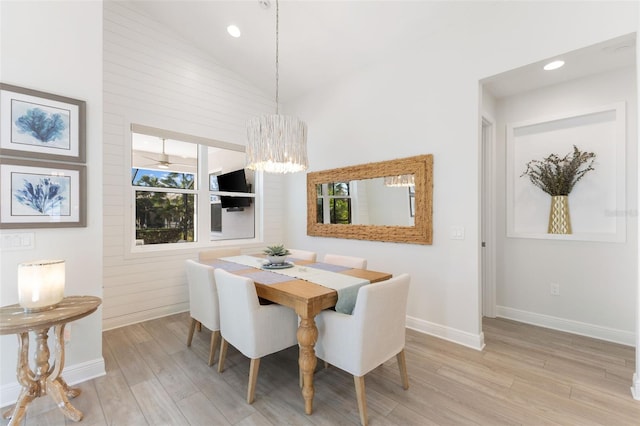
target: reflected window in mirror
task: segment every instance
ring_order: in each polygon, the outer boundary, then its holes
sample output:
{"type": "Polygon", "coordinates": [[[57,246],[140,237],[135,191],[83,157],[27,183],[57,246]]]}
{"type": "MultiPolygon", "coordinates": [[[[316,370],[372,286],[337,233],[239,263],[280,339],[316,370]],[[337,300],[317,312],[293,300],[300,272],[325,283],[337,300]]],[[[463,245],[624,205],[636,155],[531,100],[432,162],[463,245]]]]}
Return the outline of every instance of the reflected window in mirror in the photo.
{"type": "Polygon", "coordinates": [[[351,182],[332,182],[317,185],[317,222],[331,224],[348,224],[352,223],[352,203],[351,182]]]}

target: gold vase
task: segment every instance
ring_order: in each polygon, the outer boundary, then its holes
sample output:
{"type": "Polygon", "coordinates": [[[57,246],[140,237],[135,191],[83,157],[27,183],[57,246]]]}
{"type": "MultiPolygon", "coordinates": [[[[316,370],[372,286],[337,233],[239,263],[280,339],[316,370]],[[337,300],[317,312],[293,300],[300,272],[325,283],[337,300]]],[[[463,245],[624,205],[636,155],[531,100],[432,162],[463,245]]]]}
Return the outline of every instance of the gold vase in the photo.
{"type": "Polygon", "coordinates": [[[565,195],[551,196],[551,205],[548,226],[548,233],[553,234],[571,234],[572,232],[569,211],[568,196],[565,195]]]}

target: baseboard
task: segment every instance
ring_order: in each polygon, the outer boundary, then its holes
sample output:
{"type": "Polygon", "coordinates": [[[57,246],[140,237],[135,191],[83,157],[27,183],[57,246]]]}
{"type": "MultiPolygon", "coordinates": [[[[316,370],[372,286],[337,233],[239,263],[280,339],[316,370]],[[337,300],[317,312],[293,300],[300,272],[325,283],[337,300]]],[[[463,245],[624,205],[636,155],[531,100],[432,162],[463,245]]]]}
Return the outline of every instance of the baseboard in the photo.
{"type": "MultiPolygon", "coordinates": [[[[63,378],[69,385],[73,385],[105,375],[105,365],[103,357],[83,363],[65,366],[63,373],[63,378]]],[[[15,403],[22,387],[16,382],[5,384],[0,387],[0,407],[5,407],[15,403]]]]}
{"type": "Polygon", "coordinates": [[[185,312],[189,310],[189,304],[187,302],[174,305],[166,306],[154,309],[137,312],[106,319],[103,316],[103,331],[114,329],[142,322],[160,318],[179,313],[185,312]]]}
{"type": "Polygon", "coordinates": [[[407,316],[406,324],[408,328],[449,341],[477,350],[481,350],[485,347],[483,333],[475,334],[444,326],[419,319],[407,316]]]}
{"type": "MultiPolygon", "coordinates": [[[[638,373],[634,373],[633,380],[631,390],[632,395],[635,400],[639,400],[640,402],[640,377],[638,373]]],[[[640,371],[640,369],[637,368],[637,371],[640,371]]]]}
{"type": "Polygon", "coordinates": [[[496,306],[496,316],[499,317],[529,324],[585,336],[629,346],[635,346],[636,337],[634,332],[615,329],[546,315],[500,306],[496,306]]]}

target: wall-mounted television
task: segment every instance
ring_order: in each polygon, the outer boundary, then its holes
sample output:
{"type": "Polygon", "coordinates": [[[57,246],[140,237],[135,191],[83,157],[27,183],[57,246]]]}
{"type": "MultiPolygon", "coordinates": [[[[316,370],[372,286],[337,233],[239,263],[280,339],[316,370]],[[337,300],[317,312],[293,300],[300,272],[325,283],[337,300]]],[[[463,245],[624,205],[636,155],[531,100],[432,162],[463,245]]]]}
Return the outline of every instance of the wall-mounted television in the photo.
{"type": "MultiPolygon", "coordinates": [[[[238,170],[223,174],[217,176],[218,188],[219,191],[230,192],[238,192],[249,193],[249,186],[247,183],[244,169],[240,169],[238,170]]],[[[230,208],[249,207],[252,199],[251,197],[241,197],[221,196],[220,199],[222,208],[230,208]]]]}

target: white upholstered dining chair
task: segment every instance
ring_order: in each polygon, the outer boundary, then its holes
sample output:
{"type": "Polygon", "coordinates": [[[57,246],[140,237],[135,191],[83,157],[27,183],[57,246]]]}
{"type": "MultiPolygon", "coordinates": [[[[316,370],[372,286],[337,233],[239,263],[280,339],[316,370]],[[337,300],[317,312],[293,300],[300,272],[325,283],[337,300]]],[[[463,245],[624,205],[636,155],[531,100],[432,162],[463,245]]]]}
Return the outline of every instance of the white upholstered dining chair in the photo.
{"type": "Polygon", "coordinates": [[[354,379],[358,406],[362,425],[367,425],[367,411],[364,378],[366,374],[394,356],[397,358],[403,389],[408,389],[409,385],[404,352],[405,337],[406,308],[410,279],[409,275],[403,274],[388,280],[360,287],[352,316],[329,310],[322,311],[316,317],[316,325],[318,329],[318,340],[315,347],[316,354],[318,358],[353,375],[354,379]]]}
{"type": "Polygon", "coordinates": [[[323,263],[327,263],[342,266],[358,269],[366,269],[367,265],[367,260],[363,258],[333,254],[326,254],[323,259],[323,263]]]}
{"type": "Polygon", "coordinates": [[[314,262],[316,261],[317,255],[315,252],[305,250],[295,249],[288,249],[290,253],[288,256],[295,259],[314,262]]]}
{"type": "Polygon", "coordinates": [[[188,284],[190,314],[191,320],[187,342],[187,346],[191,346],[195,328],[201,324],[211,331],[211,335],[208,365],[212,366],[220,335],[219,306],[213,267],[189,259],[185,261],[186,272],[188,284]]]}
{"type": "Polygon", "coordinates": [[[219,373],[223,371],[228,344],[232,345],[244,355],[251,359],[247,395],[247,400],[249,404],[253,403],[255,396],[255,390],[261,357],[274,353],[292,346],[297,345],[297,330],[298,326],[296,313],[290,308],[276,304],[264,305],[259,304],[254,282],[249,278],[232,274],[221,269],[215,269],[215,275],[220,303],[220,322],[222,339],[218,369],[219,373]]]}
{"type": "Polygon", "coordinates": [[[219,248],[215,249],[200,251],[198,255],[198,260],[201,262],[211,261],[223,257],[236,256],[241,255],[241,250],[237,248],[219,248]]]}

